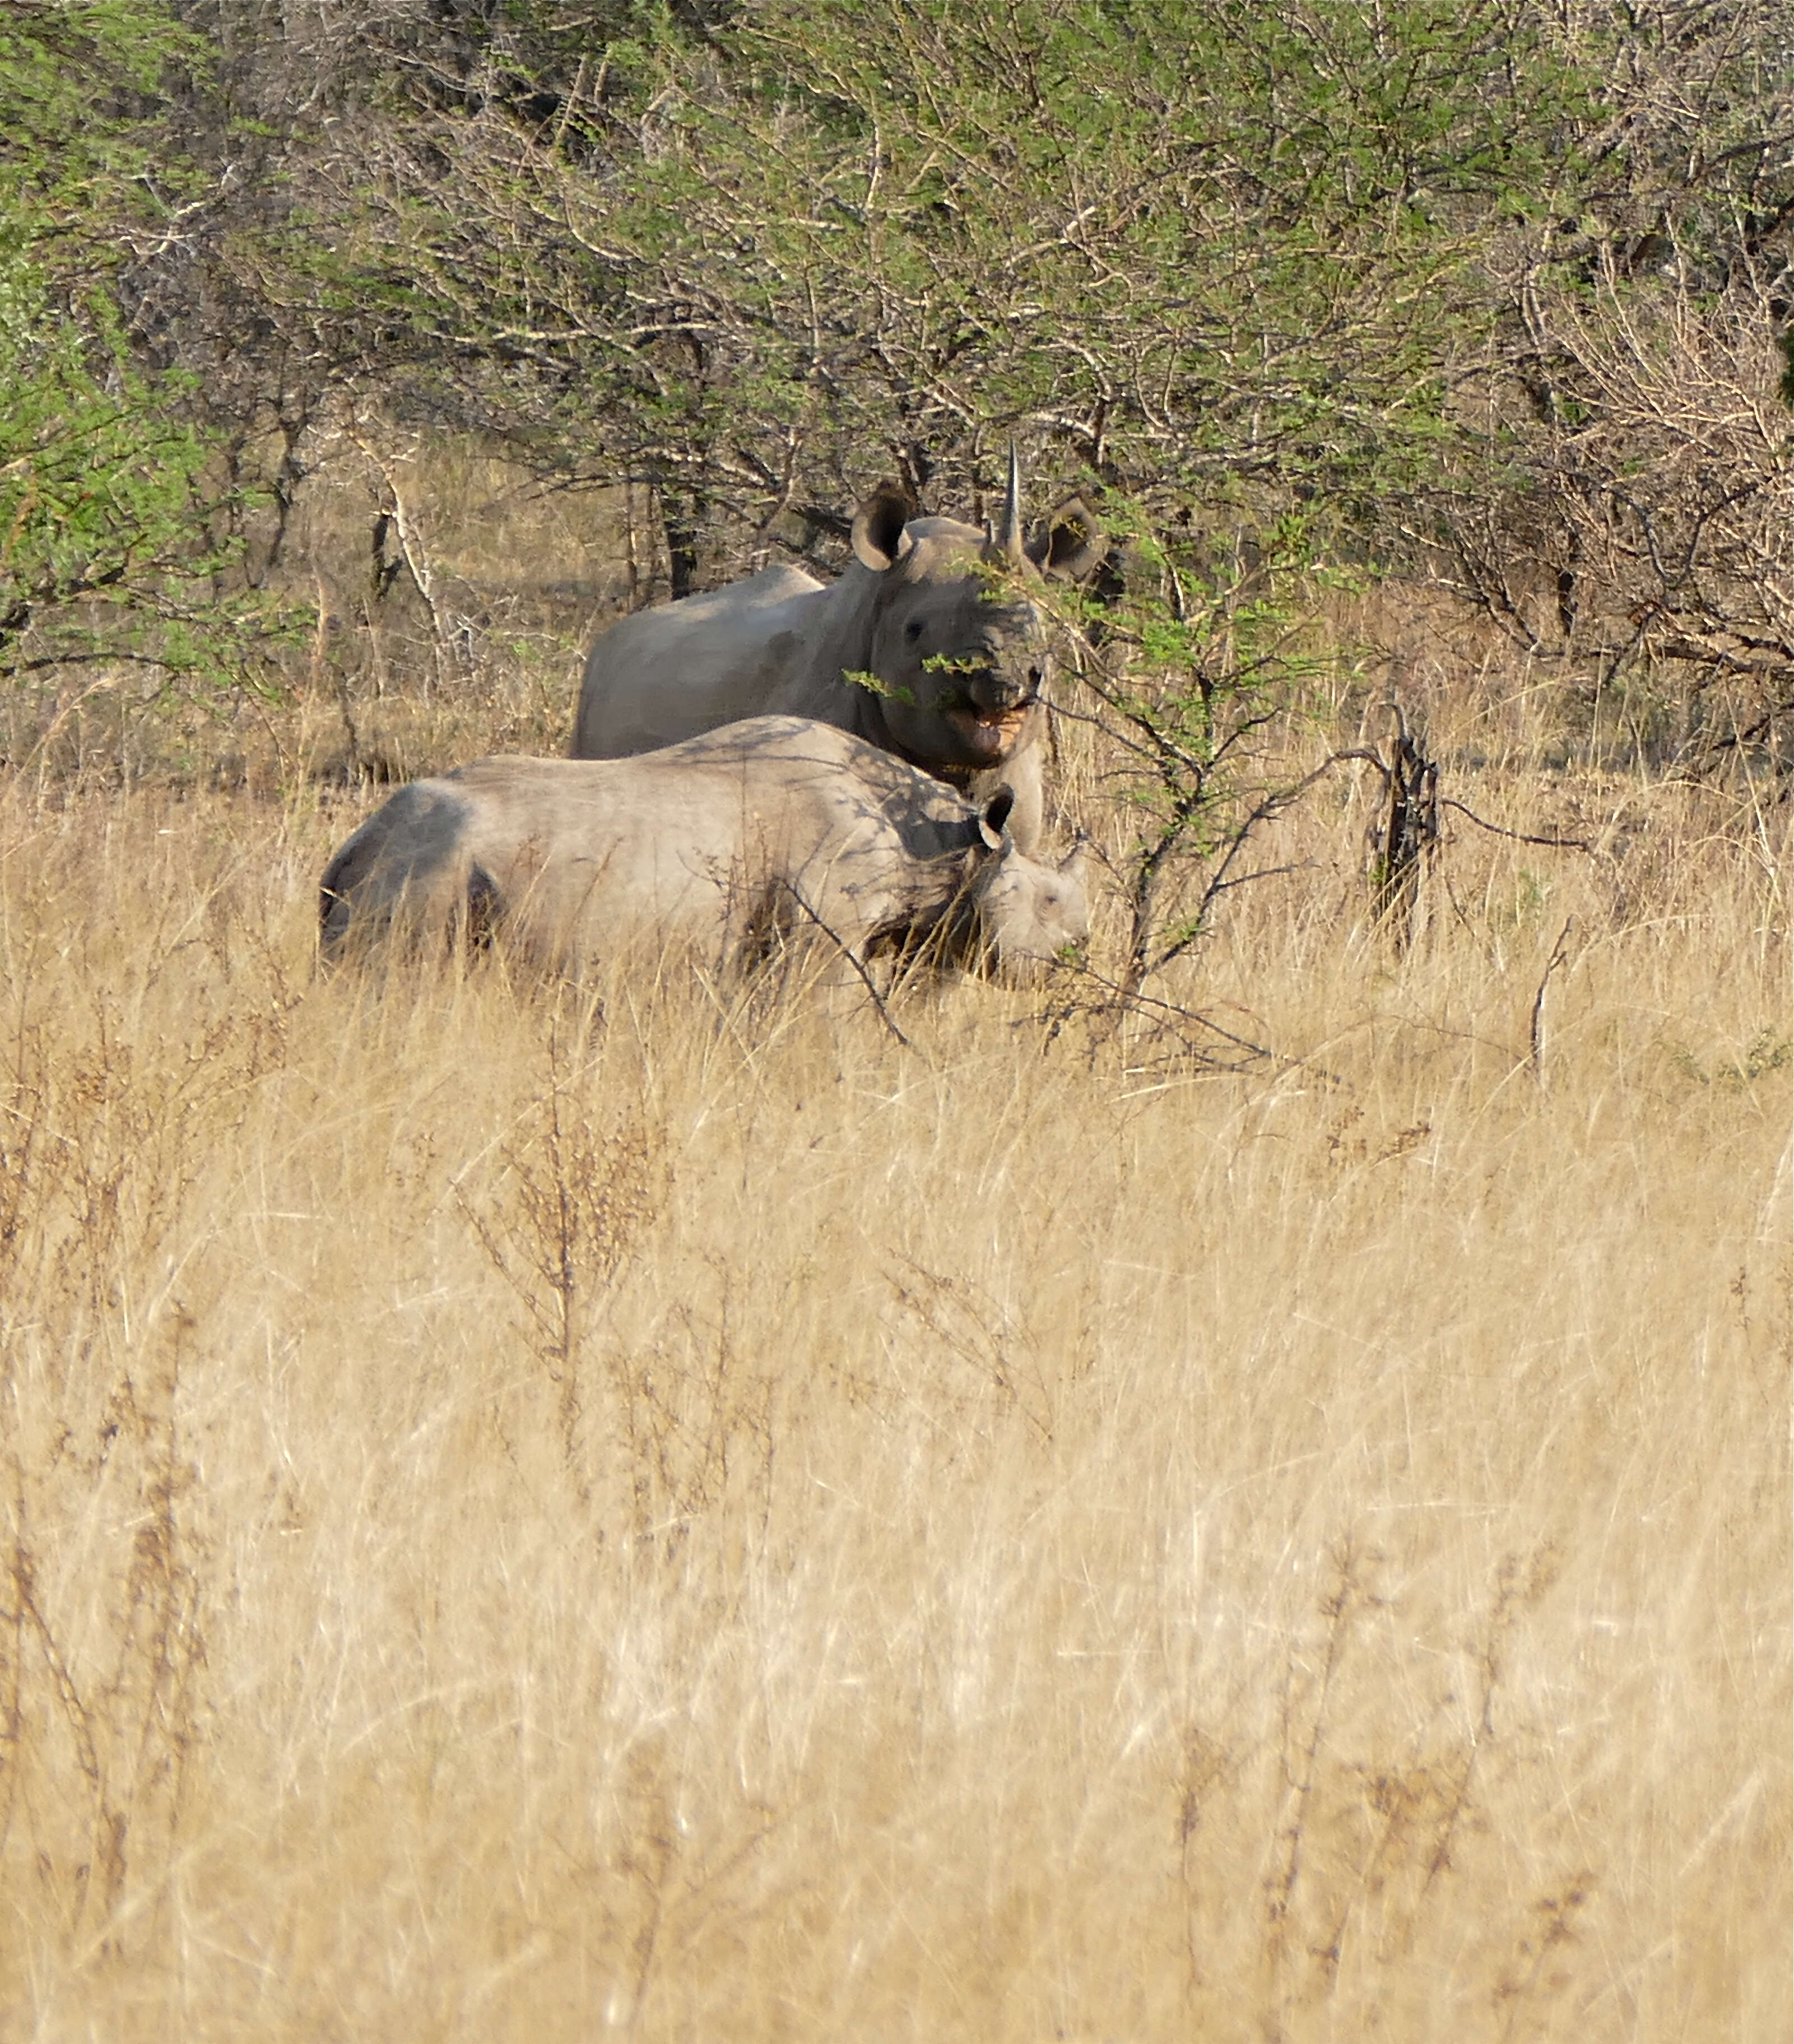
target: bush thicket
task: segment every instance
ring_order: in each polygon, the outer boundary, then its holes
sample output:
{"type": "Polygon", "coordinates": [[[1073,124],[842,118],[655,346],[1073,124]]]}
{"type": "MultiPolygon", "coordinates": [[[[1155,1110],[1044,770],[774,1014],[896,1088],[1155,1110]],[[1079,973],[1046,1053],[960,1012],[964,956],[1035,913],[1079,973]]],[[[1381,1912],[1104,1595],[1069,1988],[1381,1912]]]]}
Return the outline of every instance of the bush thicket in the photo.
{"type": "Polygon", "coordinates": [[[282,17],[241,0],[90,0],[10,10],[0,63],[7,110],[0,336],[10,377],[0,433],[0,645],[10,672],[122,658],[167,674],[240,673],[244,629],[275,630],[305,587],[284,553],[294,501],[332,456],[429,432],[502,450],[551,489],[630,485],[649,511],[674,594],[725,578],[755,557],[828,557],[860,491],[896,471],[929,508],[981,509],[1016,441],[1036,491],[1080,487],[1101,504],[1116,544],[1099,589],[1089,709],[1141,762],[1142,860],[1230,841],[1212,808],[1247,736],[1300,674],[1301,603],[1332,574],[1418,580],[1492,619],[1571,703],[1623,695],[1681,757],[1785,757],[1794,684],[1789,418],[1781,394],[1794,245],[1794,40],[1773,0],[1653,5],[1177,5],[1170,0],[928,0],[870,11],[829,0],[344,4],[282,17]]]}

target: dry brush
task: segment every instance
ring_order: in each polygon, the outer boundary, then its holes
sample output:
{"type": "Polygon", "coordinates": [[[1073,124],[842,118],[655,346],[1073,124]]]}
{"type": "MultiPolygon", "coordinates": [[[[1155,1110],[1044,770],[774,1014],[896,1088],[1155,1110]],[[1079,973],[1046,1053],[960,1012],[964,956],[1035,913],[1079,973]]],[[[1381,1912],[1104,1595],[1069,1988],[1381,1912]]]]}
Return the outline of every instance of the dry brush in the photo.
{"type": "Polygon", "coordinates": [[[1462,826],[1445,851],[1435,913],[1400,954],[1371,928],[1355,844],[1379,797],[1340,786],[1280,824],[1287,877],[1244,893],[1167,991],[1277,1054],[1220,1074],[1140,1016],[1118,1035],[1044,1020],[1038,999],[971,986],[906,997],[904,1033],[714,982],[545,990],[488,968],[390,989],[310,974],[314,874],[363,798],[10,793],[0,815],[0,1273],[5,1566],[0,1603],[0,1971],[6,2027],[48,2035],[579,2034],[1231,2036],[1771,2034],[1785,2010],[1788,1837],[1788,1105],[1783,840],[1709,792],[1502,774],[1475,791],[1477,809],[1513,827],[1576,804],[1600,855],[1556,855],[1462,826]]]}

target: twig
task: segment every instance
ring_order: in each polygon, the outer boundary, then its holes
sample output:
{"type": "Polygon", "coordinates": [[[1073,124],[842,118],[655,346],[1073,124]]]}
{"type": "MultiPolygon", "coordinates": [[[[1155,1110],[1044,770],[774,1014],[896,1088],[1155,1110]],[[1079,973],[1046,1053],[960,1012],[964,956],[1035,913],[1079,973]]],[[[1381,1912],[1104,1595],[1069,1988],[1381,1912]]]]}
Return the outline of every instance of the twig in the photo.
{"type": "Polygon", "coordinates": [[[892,1018],[885,1001],[862,962],[852,950],[827,924],[794,883],[786,879],[782,883],[796,904],[850,964],[863,984],[881,1020],[894,1039],[903,1047],[912,1050],[915,1047],[892,1018]]]}
{"type": "MultiPolygon", "coordinates": [[[[346,430],[346,436],[375,472],[391,501],[391,511],[382,510],[382,521],[390,518],[406,572],[426,610],[431,625],[432,659],[437,686],[443,685],[450,636],[435,592],[435,579],[426,550],[393,464],[378,448],[360,421],[356,418],[346,430]]],[[[377,582],[375,595],[382,593],[377,582]]]]}
{"type": "MultiPolygon", "coordinates": [[[[1013,1029],[1047,1024],[1054,1033],[1079,1013],[1097,1017],[1135,1011],[1167,1030],[1181,1024],[1202,1029],[1253,1059],[1266,1061],[1281,1071],[1309,1070],[1331,1086],[1348,1083],[1339,1075],[1304,1057],[1292,1056],[1229,1031],[1207,1015],[1114,981],[1089,966],[1061,966],[1059,970],[1093,984],[1104,997],[1070,1001],[1014,1020],[1013,1029]]],[[[1244,1069],[1239,1063],[1225,1063],[1216,1059],[1212,1068],[1225,1073],[1244,1069]]],[[[1198,1057],[1208,1055],[1185,1039],[1188,1047],[1198,1057]]]]}
{"type": "Polygon", "coordinates": [[[1544,1086],[1543,1058],[1545,1046],[1545,1027],[1544,1013],[1546,990],[1553,973],[1566,961],[1565,943],[1573,924],[1574,916],[1566,917],[1538,988],[1532,1007],[1530,1031],[1530,1061],[1535,1079],[1541,1087],[1544,1086]]]}
{"type": "Polygon", "coordinates": [[[1455,798],[1441,797],[1440,806],[1457,810],[1483,830],[1518,842],[1561,849],[1574,849],[1592,854],[1596,848],[1586,840],[1557,836],[1546,837],[1515,832],[1488,822],[1455,798]]]}
{"type": "Polygon", "coordinates": [[[1392,770],[1376,751],[1354,747],[1332,752],[1297,781],[1263,795],[1247,816],[1231,832],[1226,850],[1206,884],[1192,920],[1194,927],[1151,961],[1142,978],[1158,972],[1187,950],[1204,929],[1209,910],[1222,894],[1253,879],[1273,877],[1300,868],[1287,865],[1234,877],[1230,870],[1254,832],[1262,824],[1274,820],[1337,765],[1355,761],[1370,764],[1382,775],[1386,786],[1393,785],[1392,770]]]}

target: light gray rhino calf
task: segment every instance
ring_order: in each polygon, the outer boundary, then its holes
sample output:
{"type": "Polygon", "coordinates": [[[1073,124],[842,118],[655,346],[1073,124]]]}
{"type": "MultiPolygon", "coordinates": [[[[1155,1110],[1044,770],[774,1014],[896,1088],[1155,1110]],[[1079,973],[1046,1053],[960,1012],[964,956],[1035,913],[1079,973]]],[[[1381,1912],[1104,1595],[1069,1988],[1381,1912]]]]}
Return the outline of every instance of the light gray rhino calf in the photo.
{"type": "Polygon", "coordinates": [[[882,484],[861,507],[852,528],[853,562],[832,586],[789,567],[770,568],[717,591],[651,608],[621,620],[595,642],[586,665],[572,752],[582,759],[637,755],[755,714],[783,712],[836,724],[982,801],[1004,784],[1016,795],[1009,827],[1024,851],[1039,843],[1043,820],[1041,690],[1047,671],[1047,632],[1032,595],[1044,574],[1076,576],[1095,563],[1104,544],[1091,513],[1074,499],[1030,543],[1022,536],[1019,471],[1012,453],[1008,497],[996,532],[943,517],[909,518],[910,501],[896,484],[882,484]]]}
{"type": "Polygon", "coordinates": [[[921,770],[833,726],[790,717],[764,717],[732,724],[669,748],[626,759],[588,762],[498,756],[402,788],[352,836],[328,864],[321,886],[321,947],[327,962],[367,943],[440,950],[456,937],[476,943],[494,938],[550,969],[571,970],[632,951],[678,944],[717,964],[750,962],[782,944],[816,940],[859,959],[935,939],[943,962],[985,958],[1010,974],[1085,941],[1089,919],[1078,852],[1055,868],[1022,853],[1007,826],[1012,800],[1005,788],[978,806],[921,770]]]}

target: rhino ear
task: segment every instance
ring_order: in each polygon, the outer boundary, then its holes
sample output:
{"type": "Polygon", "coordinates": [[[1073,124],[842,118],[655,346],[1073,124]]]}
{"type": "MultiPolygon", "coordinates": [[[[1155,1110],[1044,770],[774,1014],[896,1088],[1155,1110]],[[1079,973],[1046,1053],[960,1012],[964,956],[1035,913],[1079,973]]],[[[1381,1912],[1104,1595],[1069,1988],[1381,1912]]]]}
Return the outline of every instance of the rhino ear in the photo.
{"type": "Polygon", "coordinates": [[[913,542],[909,540],[904,530],[916,509],[912,501],[901,483],[888,479],[881,482],[860,506],[851,528],[851,547],[855,557],[862,565],[878,573],[886,571],[906,553],[913,542]]]}
{"type": "Polygon", "coordinates": [[[1058,870],[1060,874],[1081,884],[1085,878],[1087,863],[1087,841],[1081,833],[1070,853],[1059,864],[1058,870]]]}
{"type": "Polygon", "coordinates": [[[979,818],[979,836],[985,847],[993,851],[1001,851],[1010,841],[1007,824],[1015,802],[1014,790],[1005,783],[998,787],[986,802],[979,818]]]}
{"type": "Polygon", "coordinates": [[[1074,497],[1061,505],[1027,546],[1028,556],[1043,573],[1066,579],[1078,579],[1095,567],[1104,555],[1108,541],[1093,511],[1081,497],[1074,497]]]}

